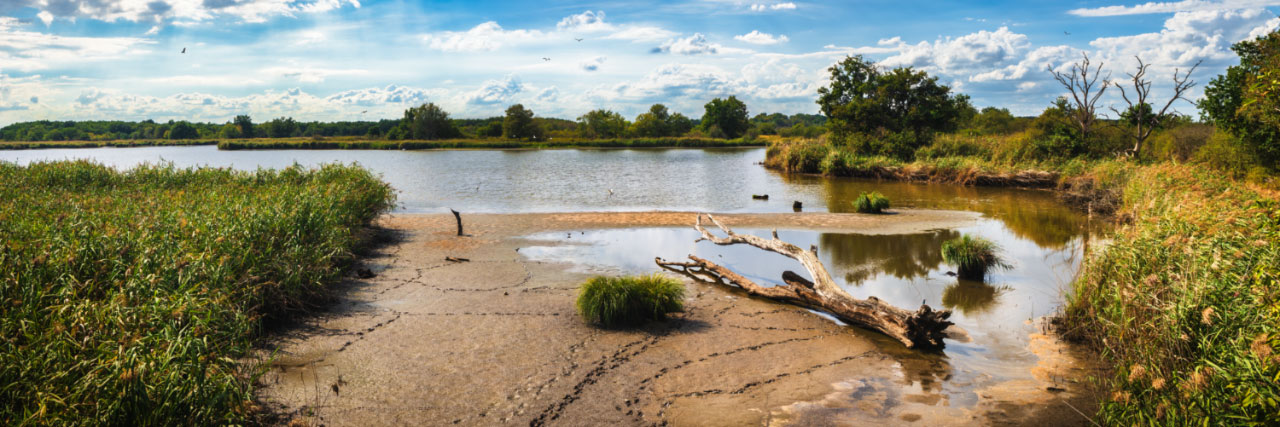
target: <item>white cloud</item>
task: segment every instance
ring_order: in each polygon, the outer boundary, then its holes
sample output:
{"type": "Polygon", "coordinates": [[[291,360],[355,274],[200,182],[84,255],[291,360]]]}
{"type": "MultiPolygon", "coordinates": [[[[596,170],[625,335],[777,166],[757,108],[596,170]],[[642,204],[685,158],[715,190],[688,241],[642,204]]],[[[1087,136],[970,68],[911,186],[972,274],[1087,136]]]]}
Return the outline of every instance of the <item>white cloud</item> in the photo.
{"type": "Polygon", "coordinates": [[[677,33],[657,27],[651,26],[632,26],[620,30],[605,37],[607,39],[627,40],[637,42],[650,42],[668,39],[677,35],[677,33]]]}
{"type": "Polygon", "coordinates": [[[614,25],[605,22],[605,13],[602,11],[593,12],[589,10],[579,14],[571,15],[562,19],[557,25],[557,29],[563,31],[586,32],[610,31],[615,29],[614,25]]]}
{"type": "Polygon", "coordinates": [[[501,80],[491,80],[487,81],[480,87],[466,96],[466,103],[473,105],[491,105],[504,104],[511,101],[514,97],[527,89],[516,76],[508,76],[501,80]]]}
{"type": "Polygon", "coordinates": [[[714,54],[722,47],[719,44],[711,43],[700,33],[696,33],[689,37],[672,39],[653,49],[652,53],[668,53],[685,55],[714,54]]]}
{"type": "Polygon", "coordinates": [[[900,38],[881,40],[878,44],[885,46],[897,44],[900,53],[881,61],[881,65],[892,67],[901,66],[911,66],[946,74],[960,74],[983,70],[989,70],[1021,57],[1031,46],[1026,35],[1010,32],[1007,27],[1002,27],[993,32],[983,30],[956,38],[939,39],[933,43],[923,42],[913,45],[902,42],[900,38]]]}
{"type": "Polygon", "coordinates": [[[360,0],[11,0],[18,7],[30,7],[41,11],[38,16],[48,24],[55,18],[64,18],[68,19],[85,18],[109,22],[123,21],[140,22],[165,22],[177,19],[188,21],[204,21],[224,16],[247,22],[263,22],[271,17],[282,16],[292,17],[301,14],[321,13],[347,6],[360,8],[360,0]]]}
{"type": "Polygon", "coordinates": [[[154,42],[145,39],[129,37],[76,37],[55,35],[18,29],[19,21],[13,18],[0,17],[0,71],[28,71],[46,69],[61,65],[120,58],[126,55],[144,52],[140,47],[154,42]]]}
{"type": "Polygon", "coordinates": [[[348,105],[364,107],[373,107],[390,105],[397,108],[420,105],[427,102],[432,102],[432,99],[444,99],[450,94],[446,91],[441,89],[425,89],[393,85],[389,85],[383,88],[370,88],[344,91],[326,97],[324,101],[339,105],[348,105]]]}
{"type": "Polygon", "coordinates": [[[606,57],[602,56],[597,56],[597,57],[586,60],[579,63],[580,68],[586,71],[597,71],[601,65],[602,66],[606,59],[606,57]]]}
{"type": "Polygon", "coordinates": [[[793,10],[797,9],[797,5],[792,2],[782,2],[784,3],[762,4],[753,4],[750,6],[750,10],[756,12],[787,10],[793,10]]]}
{"type": "Polygon", "coordinates": [[[775,36],[771,34],[761,32],[757,30],[753,30],[752,32],[734,37],[737,40],[752,44],[765,45],[770,45],[782,43],[789,41],[788,37],[784,35],[775,36]]]}
{"type": "Polygon", "coordinates": [[[1091,17],[1149,14],[1162,14],[1182,12],[1231,10],[1260,8],[1280,5],[1280,0],[1229,0],[1217,1],[1195,0],[1185,0],[1174,2],[1150,2],[1132,6],[1109,6],[1093,8],[1080,8],[1067,11],[1073,15],[1091,17]]]}
{"type": "Polygon", "coordinates": [[[324,82],[325,78],[332,76],[347,76],[368,74],[368,70],[358,69],[331,69],[311,67],[270,67],[262,69],[262,72],[269,75],[281,77],[294,80],[304,83],[320,83],[324,82]]]}
{"type": "Polygon", "coordinates": [[[1103,56],[1113,58],[1118,61],[1125,61],[1125,65],[1137,65],[1130,59],[1135,55],[1158,68],[1188,67],[1200,60],[1225,64],[1235,60],[1235,54],[1229,50],[1231,45],[1254,34],[1271,32],[1280,22],[1264,8],[1238,11],[1223,10],[1180,12],[1165,21],[1164,27],[1160,32],[1114,37],[1103,37],[1090,42],[1103,56]]]}
{"type": "Polygon", "coordinates": [[[493,20],[478,25],[465,32],[446,31],[427,35],[423,37],[430,48],[448,52],[469,52],[492,51],[509,44],[523,43],[544,37],[544,33],[536,30],[505,30],[493,20]]]}

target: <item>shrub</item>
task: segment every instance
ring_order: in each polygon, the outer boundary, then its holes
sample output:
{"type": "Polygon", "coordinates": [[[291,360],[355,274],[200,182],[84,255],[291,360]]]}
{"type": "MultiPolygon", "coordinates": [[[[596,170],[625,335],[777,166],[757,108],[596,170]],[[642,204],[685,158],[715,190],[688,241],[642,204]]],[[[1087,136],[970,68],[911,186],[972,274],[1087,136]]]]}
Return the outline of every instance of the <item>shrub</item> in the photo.
{"type": "Polygon", "coordinates": [[[1182,162],[1190,160],[1196,152],[1209,141],[1214,132],[1214,126],[1202,124],[1187,124],[1156,133],[1151,139],[1148,156],[1157,161],[1170,160],[1182,162]]]}
{"type": "Polygon", "coordinates": [[[957,267],[957,274],[961,279],[983,281],[988,270],[994,268],[1008,269],[1012,267],[999,255],[1000,247],[991,241],[983,238],[964,235],[962,237],[945,241],[942,245],[941,250],[944,261],[957,267]]]}
{"type": "Polygon", "coordinates": [[[870,193],[861,193],[857,199],[853,203],[856,211],[860,213],[868,213],[879,214],[890,207],[890,200],[878,192],[874,191],[870,193]]]}
{"type": "Polygon", "coordinates": [[[606,327],[635,325],[651,320],[660,320],[668,313],[681,311],[683,307],[684,285],[677,280],[657,274],[641,276],[607,277],[599,276],[590,279],[581,286],[577,303],[578,312],[589,322],[598,323],[606,327]]]}
{"type": "Polygon", "coordinates": [[[1253,165],[1258,164],[1257,156],[1251,148],[1245,145],[1237,138],[1224,130],[1217,130],[1209,139],[1209,141],[1196,152],[1194,159],[1237,178],[1245,175],[1253,165]]]}

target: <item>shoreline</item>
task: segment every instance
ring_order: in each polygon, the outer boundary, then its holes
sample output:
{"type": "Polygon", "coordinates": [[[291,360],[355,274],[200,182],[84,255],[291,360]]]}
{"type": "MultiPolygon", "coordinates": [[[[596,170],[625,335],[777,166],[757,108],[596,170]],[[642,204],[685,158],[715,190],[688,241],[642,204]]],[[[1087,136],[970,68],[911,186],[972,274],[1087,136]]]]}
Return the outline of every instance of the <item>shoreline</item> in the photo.
{"type": "MultiPolygon", "coordinates": [[[[636,330],[604,330],[583,323],[572,306],[578,284],[590,276],[566,262],[536,262],[522,256],[517,249],[532,243],[524,237],[544,231],[692,226],[693,212],[536,213],[532,214],[463,214],[465,236],[458,238],[451,214],[390,214],[377,222],[400,237],[363,261],[377,276],[370,279],[350,279],[337,287],[338,301],[329,309],[274,335],[271,344],[277,356],[260,382],[259,399],[282,416],[281,424],[295,417],[328,425],[385,425],[431,421],[469,425],[559,425],[604,424],[740,425],[766,421],[952,424],[1085,424],[1070,407],[1088,409],[1097,399],[1078,383],[1061,392],[1045,391],[1049,384],[1088,373],[1087,367],[1069,358],[1045,358],[1024,378],[972,391],[974,402],[937,406],[953,398],[942,386],[956,372],[944,355],[910,351],[880,334],[837,324],[801,308],[749,297],[733,289],[687,281],[686,312],[636,330]],[[445,262],[445,256],[469,258],[470,262],[445,262]]],[[[976,220],[979,214],[953,211],[900,210],[896,215],[825,214],[719,214],[717,218],[734,228],[822,229],[864,233],[900,233],[962,226],[976,220]]],[[[1031,353],[1056,355],[1065,348],[1054,339],[1037,339],[1031,353]]]]}

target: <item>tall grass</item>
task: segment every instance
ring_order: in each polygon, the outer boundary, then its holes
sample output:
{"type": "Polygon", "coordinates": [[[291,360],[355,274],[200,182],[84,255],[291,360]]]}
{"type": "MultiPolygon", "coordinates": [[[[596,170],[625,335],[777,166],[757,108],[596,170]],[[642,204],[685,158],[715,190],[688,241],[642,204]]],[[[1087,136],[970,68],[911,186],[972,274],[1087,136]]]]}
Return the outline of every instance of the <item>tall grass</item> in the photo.
{"type": "Polygon", "coordinates": [[[0,424],[55,425],[203,425],[244,423],[251,412],[253,373],[234,361],[246,354],[264,319],[300,310],[320,296],[351,259],[360,227],[391,207],[395,196],[389,187],[363,168],[336,165],[239,172],[223,169],[177,169],[170,165],[148,165],[122,173],[101,165],[80,161],[22,165],[0,164],[0,285],[0,412],[0,424]]]}
{"type": "Polygon", "coordinates": [[[1280,196],[1274,190],[1250,186],[1203,167],[1167,164],[1136,169],[1124,191],[1124,201],[1133,224],[1119,230],[1114,242],[1088,260],[1069,297],[1063,317],[1063,330],[1071,336],[1097,345],[1116,371],[1110,382],[1113,391],[1101,407],[1103,425],[1273,425],[1280,417],[1280,278],[1280,196]]]}
{"type": "Polygon", "coordinates": [[[980,281],[984,280],[987,272],[993,269],[1008,269],[1012,267],[1000,254],[1001,250],[999,246],[990,240],[965,234],[961,237],[945,241],[941,246],[941,254],[944,261],[957,267],[957,276],[962,279],[980,281]]]}
{"type": "Polygon", "coordinates": [[[576,304],[580,314],[589,322],[598,323],[606,327],[627,326],[639,324],[651,320],[660,320],[668,313],[681,311],[683,307],[684,286],[680,281],[657,274],[640,276],[607,277],[601,276],[595,277],[582,284],[576,304]]]}

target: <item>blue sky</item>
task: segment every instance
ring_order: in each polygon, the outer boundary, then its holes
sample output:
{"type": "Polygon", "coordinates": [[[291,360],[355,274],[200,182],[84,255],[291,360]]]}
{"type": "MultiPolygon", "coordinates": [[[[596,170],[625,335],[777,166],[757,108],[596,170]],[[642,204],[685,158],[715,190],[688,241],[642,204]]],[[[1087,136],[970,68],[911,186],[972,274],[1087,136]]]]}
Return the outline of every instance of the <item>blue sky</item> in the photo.
{"type": "MultiPolygon", "coordinates": [[[[1204,83],[1236,61],[1230,44],[1277,29],[1279,0],[1194,0],[1158,3],[1084,2],[918,2],[910,0],[841,2],[703,0],[670,2],[524,2],[360,0],[0,0],[0,125],[35,119],[85,120],[90,119],[225,121],[237,114],[250,114],[258,121],[286,115],[305,120],[367,120],[398,117],[406,107],[426,102],[441,104],[456,117],[498,116],[508,104],[523,103],[539,115],[572,118],[594,108],[608,108],[632,117],[656,102],[697,118],[710,98],[737,94],[752,112],[816,113],[815,93],[826,81],[826,68],[846,55],[861,54],[890,66],[912,66],[927,71],[982,106],[1001,106],[1021,115],[1035,115],[1063,91],[1044,69],[1064,67],[1086,53],[1120,78],[1134,67],[1136,54],[1149,64],[1160,97],[1173,71],[1203,61],[1193,78],[1201,83],[1191,96],[1197,98],[1204,83]]],[[[1182,102],[1178,110],[1193,114],[1193,106],[1182,102]]],[[[1109,94],[1103,104],[1120,102],[1109,94]]]]}

